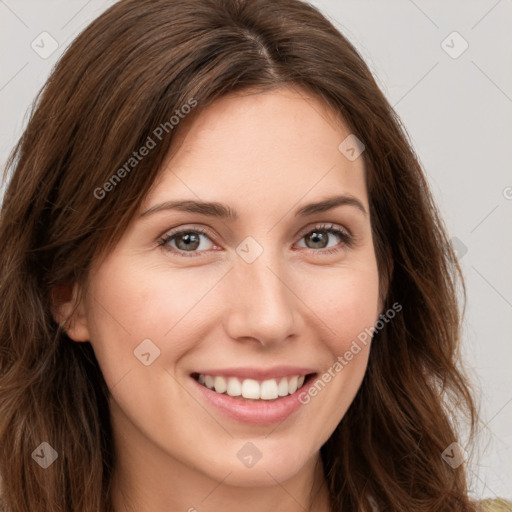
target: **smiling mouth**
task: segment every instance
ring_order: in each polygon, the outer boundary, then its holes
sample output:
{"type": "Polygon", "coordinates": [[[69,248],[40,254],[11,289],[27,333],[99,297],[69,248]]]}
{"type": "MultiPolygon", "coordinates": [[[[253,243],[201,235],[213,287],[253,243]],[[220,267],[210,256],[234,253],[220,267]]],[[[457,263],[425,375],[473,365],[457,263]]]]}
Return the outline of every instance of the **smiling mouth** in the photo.
{"type": "Polygon", "coordinates": [[[303,387],[317,374],[313,373],[305,375],[289,375],[291,376],[264,380],[246,379],[231,376],[231,377],[208,375],[197,373],[192,373],[192,378],[205,387],[221,395],[227,395],[245,401],[253,402],[270,401],[278,400],[293,394],[303,387]]]}

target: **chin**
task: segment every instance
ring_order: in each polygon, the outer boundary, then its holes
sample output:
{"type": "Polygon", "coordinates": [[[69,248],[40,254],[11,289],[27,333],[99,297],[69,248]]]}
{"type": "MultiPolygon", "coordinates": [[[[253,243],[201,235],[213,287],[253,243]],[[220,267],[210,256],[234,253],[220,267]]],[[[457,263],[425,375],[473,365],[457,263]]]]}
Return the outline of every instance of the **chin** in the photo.
{"type": "Polygon", "coordinates": [[[229,474],[225,481],[225,484],[242,487],[252,487],[276,485],[276,481],[283,482],[292,478],[303,470],[305,466],[311,463],[313,455],[302,451],[300,442],[297,438],[288,442],[282,439],[275,440],[280,446],[271,446],[275,444],[264,438],[257,438],[253,441],[246,441],[236,440],[232,453],[232,457],[226,457],[226,453],[219,455],[221,461],[228,462],[219,464],[213,474],[210,467],[208,473],[214,480],[222,480],[229,474]],[[252,461],[245,453],[253,455],[252,461]],[[259,454],[254,447],[259,447],[259,454]]]}

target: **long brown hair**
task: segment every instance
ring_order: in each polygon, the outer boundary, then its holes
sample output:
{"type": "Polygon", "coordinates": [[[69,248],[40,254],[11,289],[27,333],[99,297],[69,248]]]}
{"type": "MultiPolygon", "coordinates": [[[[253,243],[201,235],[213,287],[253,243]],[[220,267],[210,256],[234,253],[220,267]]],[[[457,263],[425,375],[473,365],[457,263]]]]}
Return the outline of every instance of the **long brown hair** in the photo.
{"type": "Polygon", "coordinates": [[[110,485],[115,465],[108,407],[109,392],[89,343],[73,343],[53,317],[51,305],[60,286],[86,282],[91,262],[113,248],[149,190],[178,131],[169,120],[186,105],[197,102],[189,117],[227,93],[247,89],[268,90],[287,85],[313,94],[343,118],[354,134],[363,142],[372,229],[381,282],[389,284],[383,300],[384,311],[396,302],[403,306],[401,313],[374,335],[366,376],[349,410],[320,452],[333,511],[369,511],[372,499],[378,510],[417,512],[477,510],[468,496],[465,463],[453,468],[442,457],[443,450],[459,439],[455,418],[464,417],[472,437],[477,423],[476,409],[459,354],[461,312],[456,295],[464,290],[462,275],[418,161],[399,120],[356,50],[317,9],[298,0],[121,0],[106,11],[78,36],[58,63],[36,101],[26,129],[8,161],[4,178],[10,177],[0,216],[0,473],[2,477],[2,507],[7,511],[112,512],[110,485]],[[42,442],[48,442],[59,457],[43,472],[32,456],[42,442]],[[156,147],[127,171],[126,162],[152,136],[156,147]],[[154,130],[161,125],[160,138],[155,140],[154,130]]]}

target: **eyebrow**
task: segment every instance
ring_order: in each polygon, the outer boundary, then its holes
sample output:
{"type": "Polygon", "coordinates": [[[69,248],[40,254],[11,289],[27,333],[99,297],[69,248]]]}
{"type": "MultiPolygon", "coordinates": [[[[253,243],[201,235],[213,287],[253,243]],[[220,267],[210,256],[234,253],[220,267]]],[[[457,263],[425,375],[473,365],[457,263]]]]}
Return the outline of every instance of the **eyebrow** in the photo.
{"type": "MultiPolygon", "coordinates": [[[[169,210],[176,210],[199,214],[234,221],[239,219],[238,213],[231,207],[218,202],[212,202],[192,200],[174,200],[157,204],[142,213],[141,217],[147,216],[157,212],[169,210]]],[[[350,206],[357,209],[367,216],[367,212],[361,201],[352,196],[346,195],[339,195],[330,197],[320,201],[308,204],[302,207],[295,212],[295,217],[304,217],[327,211],[340,206],[350,206]]]]}

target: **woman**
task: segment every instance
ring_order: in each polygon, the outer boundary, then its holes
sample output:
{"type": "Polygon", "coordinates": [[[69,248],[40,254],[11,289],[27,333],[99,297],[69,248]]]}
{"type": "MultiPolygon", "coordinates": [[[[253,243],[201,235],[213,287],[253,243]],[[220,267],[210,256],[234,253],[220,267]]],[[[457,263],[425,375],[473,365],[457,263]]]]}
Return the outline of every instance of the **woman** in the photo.
{"type": "Polygon", "coordinates": [[[12,172],[1,214],[0,433],[3,508],[10,512],[33,510],[72,511],[266,510],[279,511],[475,511],[466,484],[464,442],[459,440],[456,419],[465,418],[472,436],[477,420],[470,388],[458,358],[460,318],[456,296],[462,277],[422,171],[398,119],[355,49],[314,7],[296,0],[201,0],[195,1],[121,0],[93,22],[66,51],[43,90],[26,129],[8,164],[12,172]]]}

